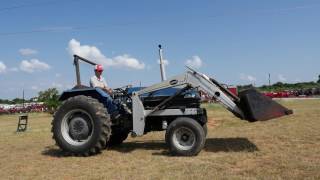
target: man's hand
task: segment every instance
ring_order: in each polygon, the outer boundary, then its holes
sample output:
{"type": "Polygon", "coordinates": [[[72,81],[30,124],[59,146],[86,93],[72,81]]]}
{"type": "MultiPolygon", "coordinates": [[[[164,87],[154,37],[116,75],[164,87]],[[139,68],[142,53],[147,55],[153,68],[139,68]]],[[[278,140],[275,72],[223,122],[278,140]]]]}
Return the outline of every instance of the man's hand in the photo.
{"type": "Polygon", "coordinates": [[[111,88],[106,87],[102,88],[108,93],[111,95],[112,95],[113,91],[111,88]]]}

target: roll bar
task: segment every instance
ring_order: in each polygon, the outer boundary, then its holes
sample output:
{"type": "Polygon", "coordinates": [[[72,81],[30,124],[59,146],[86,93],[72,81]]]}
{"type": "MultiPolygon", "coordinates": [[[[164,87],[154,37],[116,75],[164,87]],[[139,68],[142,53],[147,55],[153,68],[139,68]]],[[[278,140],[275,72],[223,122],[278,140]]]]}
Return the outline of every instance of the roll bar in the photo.
{"type": "Polygon", "coordinates": [[[87,63],[96,66],[94,65],[98,65],[97,64],[89,60],[84,58],[77,55],[73,55],[74,59],[74,62],[76,74],[77,86],[81,86],[80,70],[79,64],[79,60],[81,60],[87,63]]]}

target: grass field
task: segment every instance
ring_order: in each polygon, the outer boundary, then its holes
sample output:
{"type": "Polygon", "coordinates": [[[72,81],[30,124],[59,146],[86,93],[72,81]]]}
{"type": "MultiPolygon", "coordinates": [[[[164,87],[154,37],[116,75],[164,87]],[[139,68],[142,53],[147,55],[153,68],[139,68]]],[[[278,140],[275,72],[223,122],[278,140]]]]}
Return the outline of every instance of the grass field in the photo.
{"type": "Polygon", "coordinates": [[[63,157],[51,138],[50,128],[51,116],[47,114],[29,114],[29,131],[22,133],[15,133],[17,122],[17,115],[0,116],[0,179],[307,179],[320,179],[320,100],[292,100],[279,102],[294,110],[294,115],[289,116],[265,122],[250,123],[236,119],[233,115],[221,107],[213,104],[207,105],[209,120],[209,129],[205,147],[199,155],[194,157],[173,157],[169,155],[164,140],[164,132],[149,133],[145,136],[136,138],[128,138],[121,146],[106,150],[98,155],[90,157],[63,157]]]}

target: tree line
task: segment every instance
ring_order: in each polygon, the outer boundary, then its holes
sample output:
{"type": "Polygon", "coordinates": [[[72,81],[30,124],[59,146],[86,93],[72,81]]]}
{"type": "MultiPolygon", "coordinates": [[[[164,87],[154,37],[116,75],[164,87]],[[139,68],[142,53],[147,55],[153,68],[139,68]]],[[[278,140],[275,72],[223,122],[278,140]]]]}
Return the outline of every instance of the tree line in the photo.
{"type": "Polygon", "coordinates": [[[42,91],[38,92],[38,97],[36,98],[32,98],[24,100],[25,99],[20,98],[16,98],[11,100],[5,99],[0,99],[0,104],[18,104],[36,102],[43,102],[46,106],[48,109],[53,110],[57,108],[60,104],[59,100],[58,100],[60,95],[58,90],[55,88],[49,88],[49,89],[42,91]]]}
{"type": "MultiPolygon", "coordinates": [[[[286,83],[278,82],[269,86],[267,85],[263,85],[259,87],[257,87],[258,90],[266,92],[277,92],[287,90],[298,90],[305,89],[320,88],[320,74],[318,77],[319,78],[316,82],[310,81],[312,82],[289,83],[286,83]]],[[[57,108],[60,104],[60,103],[58,99],[60,95],[58,90],[55,88],[49,88],[49,89],[42,91],[38,92],[38,97],[36,98],[36,102],[43,102],[49,109],[53,110],[57,108]]],[[[11,100],[5,99],[0,99],[0,104],[21,104],[24,102],[26,103],[31,102],[35,102],[35,98],[24,100],[21,98],[16,98],[11,100]]],[[[243,85],[237,86],[239,91],[246,89],[253,86],[250,84],[248,85],[243,85]]]]}
{"type": "MultiPolygon", "coordinates": [[[[265,92],[278,92],[286,90],[303,90],[315,88],[320,88],[320,76],[319,74],[318,79],[316,82],[312,81],[308,82],[290,83],[277,82],[269,86],[270,85],[263,85],[259,87],[256,88],[259,90],[265,92]]],[[[240,91],[244,89],[247,89],[254,86],[251,84],[247,84],[249,85],[241,85],[237,86],[240,91]]]]}

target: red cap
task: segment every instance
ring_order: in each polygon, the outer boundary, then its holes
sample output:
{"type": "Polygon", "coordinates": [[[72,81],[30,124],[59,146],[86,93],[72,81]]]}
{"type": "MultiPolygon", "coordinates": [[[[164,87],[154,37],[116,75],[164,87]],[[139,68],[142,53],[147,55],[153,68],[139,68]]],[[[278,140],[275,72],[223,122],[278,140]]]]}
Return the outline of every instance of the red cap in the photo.
{"type": "Polygon", "coordinates": [[[101,65],[95,65],[95,69],[93,70],[100,72],[104,71],[103,70],[103,66],[101,65]]]}

